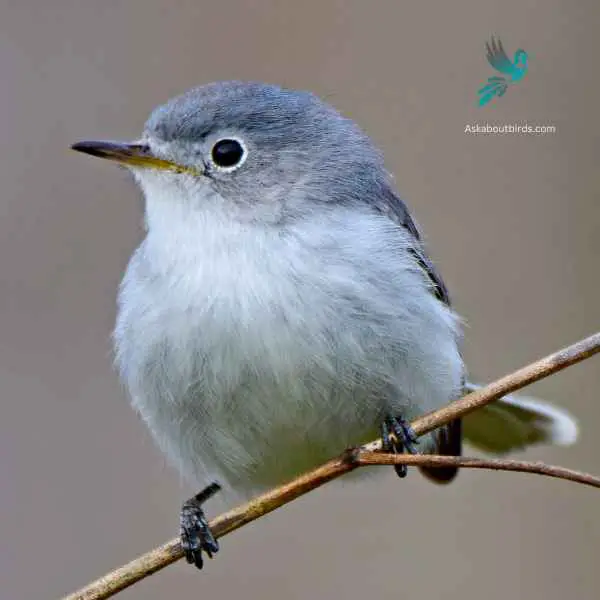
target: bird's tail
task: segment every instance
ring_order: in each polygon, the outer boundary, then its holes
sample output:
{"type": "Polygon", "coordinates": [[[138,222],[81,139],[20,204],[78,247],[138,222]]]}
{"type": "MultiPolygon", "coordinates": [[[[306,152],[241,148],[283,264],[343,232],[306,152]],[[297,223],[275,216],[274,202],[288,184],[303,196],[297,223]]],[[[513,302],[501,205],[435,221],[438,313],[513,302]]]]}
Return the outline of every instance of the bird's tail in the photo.
{"type": "MultiPolygon", "coordinates": [[[[503,454],[530,446],[543,444],[567,446],[576,442],[578,435],[578,426],[576,420],[565,410],[531,397],[508,395],[463,417],[463,433],[466,441],[473,446],[488,453],[503,454]]],[[[481,386],[467,382],[466,391],[473,391],[481,386]]]]}
{"type": "Polygon", "coordinates": [[[484,106],[496,96],[500,97],[503,96],[507,88],[507,83],[505,77],[490,77],[487,84],[478,90],[479,97],[478,106],[484,106]]]}

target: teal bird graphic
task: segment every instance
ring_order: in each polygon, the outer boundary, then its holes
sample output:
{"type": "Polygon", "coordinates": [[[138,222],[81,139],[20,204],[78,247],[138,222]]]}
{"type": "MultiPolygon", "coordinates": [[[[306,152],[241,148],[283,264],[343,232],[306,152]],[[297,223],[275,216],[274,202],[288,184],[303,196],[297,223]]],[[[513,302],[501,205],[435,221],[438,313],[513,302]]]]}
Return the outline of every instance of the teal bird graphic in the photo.
{"type": "Polygon", "coordinates": [[[506,92],[508,85],[520,81],[525,75],[527,71],[527,67],[528,55],[524,50],[520,49],[515,52],[514,61],[510,61],[499,39],[496,41],[493,36],[490,43],[486,43],[487,52],[486,57],[491,66],[506,76],[496,76],[488,78],[487,84],[478,90],[479,97],[478,106],[483,106],[490,102],[495,96],[501,97],[506,92]]]}

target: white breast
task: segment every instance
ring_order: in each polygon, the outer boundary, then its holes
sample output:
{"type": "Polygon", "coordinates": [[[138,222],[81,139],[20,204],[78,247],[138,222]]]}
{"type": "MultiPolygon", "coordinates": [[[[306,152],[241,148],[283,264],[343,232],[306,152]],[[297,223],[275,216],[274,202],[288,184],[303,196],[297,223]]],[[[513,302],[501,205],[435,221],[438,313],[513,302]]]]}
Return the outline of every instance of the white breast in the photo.
{"type": "Polygon", "coordinates": [[[459,393],[463,368],[457,345],[457,318],[429,292],[427,281],[406,250],[409,238],[385,217],[341,209],[283,227],[241,223],[217,206],[191,211],[172,204],[161,208],[169,214],[155,215],[147,239],[133,256],[121,289],[115,339],[119,366],[135,405],[166,454],[189,480],[200,487],[213,477],[240,490],[250,490],[281,481],[375,435],[377,424],[388,411],[409,418],[444,404],[459,393]]]}

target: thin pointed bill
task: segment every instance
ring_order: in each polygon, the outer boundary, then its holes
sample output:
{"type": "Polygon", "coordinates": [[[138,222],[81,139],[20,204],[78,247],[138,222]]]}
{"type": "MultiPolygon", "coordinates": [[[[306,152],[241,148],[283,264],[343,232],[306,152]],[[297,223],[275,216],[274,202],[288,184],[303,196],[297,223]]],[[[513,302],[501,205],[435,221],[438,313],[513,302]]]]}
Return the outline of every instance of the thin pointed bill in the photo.
{"type": "Polygon", "coordinates": [[[138,142],[127,143],[110,141],[82,141],[76,143],[71,146],[73,150],[120,163],[125,166],[163,170],[179,173],[188,173],[196,175],[198,174],[192,167],[184,166],[175,163],[155,156],[152,153],[148,145],[138,142]]]}

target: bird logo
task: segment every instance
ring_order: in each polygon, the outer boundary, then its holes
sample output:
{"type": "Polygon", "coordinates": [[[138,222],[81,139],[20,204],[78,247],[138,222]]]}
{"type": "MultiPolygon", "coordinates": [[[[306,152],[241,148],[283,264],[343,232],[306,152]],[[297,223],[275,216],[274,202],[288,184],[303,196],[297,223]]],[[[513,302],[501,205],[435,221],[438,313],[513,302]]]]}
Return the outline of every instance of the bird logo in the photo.
{"type": "Polygon", "coordinates": [[[492,37],[490,43],[486,42],[486,57],[491,66],[504,76],[495,76],[488,78],[487,84],[478,90],[479,100],[478,102],[479,106],[485,106],[496,96],[500,97],[504,95],[509,85],[516,83],[523,79],[527,71],[528,54],[524,50],[520,49],[515,52],[513,63],[508,57],[504,49],[501,41],[492,37]]]}

